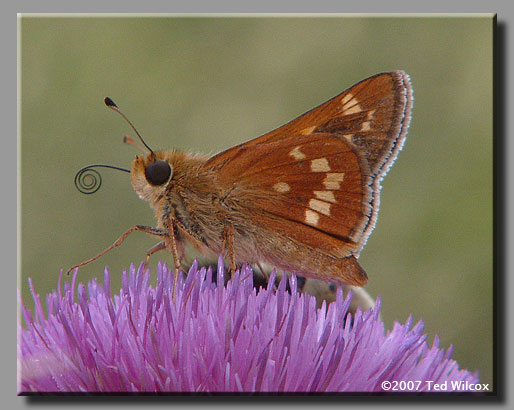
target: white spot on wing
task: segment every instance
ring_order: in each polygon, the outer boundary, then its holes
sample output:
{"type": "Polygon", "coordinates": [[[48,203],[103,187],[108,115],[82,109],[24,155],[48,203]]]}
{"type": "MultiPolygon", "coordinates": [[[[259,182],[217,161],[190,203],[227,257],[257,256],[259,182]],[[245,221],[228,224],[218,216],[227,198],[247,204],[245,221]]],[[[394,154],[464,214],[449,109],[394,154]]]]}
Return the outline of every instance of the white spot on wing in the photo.
{"type": "Polygon", "coordinates": [[[296,160],[301,160],[306,158],[306,155],[302,152],[301,151],[299,146],[298,146],[289,152],[289,155],[293,157],[296,160]]]}
{"type": "Polygon", "coordinates": [[[337,202],[334,195],[333,191],[327,191],[324,190],[320,191],[313,191],[313,192],[317,199],[323,200],[323,201],[327,202],[336,203],[337,202]]]}
{"type": "Polygon", "coordinates": [[[274,185],[273,184],[273,189],[278,192],[283,193],[290,191],[290,185],[284,182],[279,182],[274,185]]]}
{"type": "Polygon", "coordinates": [[[315,125],[304,129],[299,132],[302,135],[309,135],[318,127],[315,125]]]}
{"type": "Polygon", "coordinates": [[[356,113],[363,111],[357,100],[353,94],[349,93],[348,92],[341,100],[341,101],[343,108],[343,115],[346,115],[356,113]]]}
{"type": "Polygon", "coordinates": [[[319,214],[318,213],[311,210],[306,210],[305,213],[305,222],[308,224],[312,225],[317,226],[319,218],[319,214]]]}
{"type": "Polygon", "coordinates": [[[333,190],[339,190],[340,188],[340,183],[338,182],[328,181],[324,181],[323,183],[326,189],[333,190]]]}
{"type": "Polygon", "coordinates": [[[328,203],[317,199],[311,199],[309,202],[309,207],[313,210],[328,216],[330,215],[330,210],[331,204],[328,203]]]}
{"type": "Polygon", "coordinates": [[[350,101],[354,99],[354,98],[353,94],[349,93],[347,93],[341,100],[342,105],[344,106],[350,101]]]}
{"type": "Polygon", "coordinates": [[[344,173],[327,173],[323,182],[324,185],[326,189],[331,190],[339,190],[340,188],[340,184],[344,179],[344,173]]]}
{"type": "Polygon", "coordinates": [[[326,172],[330,171],[330,167],[327,159],[325,158],[318,158],[320,159],[315,159],[311,161],[311,168],[312,172],[326,172]]]}
{"type": "Polygon", "coordinates": [[[342,114],[347,115],[362,112],[361,106],[357,103],[346,109],[344,109],[344,113],[342,114]]]}

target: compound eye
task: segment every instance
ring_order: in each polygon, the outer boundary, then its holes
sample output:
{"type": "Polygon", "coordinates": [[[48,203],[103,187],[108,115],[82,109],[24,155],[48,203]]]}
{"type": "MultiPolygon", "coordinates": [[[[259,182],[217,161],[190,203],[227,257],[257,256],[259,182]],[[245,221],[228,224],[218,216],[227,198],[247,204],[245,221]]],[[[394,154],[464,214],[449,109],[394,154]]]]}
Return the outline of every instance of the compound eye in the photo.
{"type": "Polygon", "coordinates": [[[171,168],[167,161],[159,160],[151,163],[145,168],[145,176],[148,182],[152,185],[157,186],[162,185],[168,181],[171,175],[171,168]]]}

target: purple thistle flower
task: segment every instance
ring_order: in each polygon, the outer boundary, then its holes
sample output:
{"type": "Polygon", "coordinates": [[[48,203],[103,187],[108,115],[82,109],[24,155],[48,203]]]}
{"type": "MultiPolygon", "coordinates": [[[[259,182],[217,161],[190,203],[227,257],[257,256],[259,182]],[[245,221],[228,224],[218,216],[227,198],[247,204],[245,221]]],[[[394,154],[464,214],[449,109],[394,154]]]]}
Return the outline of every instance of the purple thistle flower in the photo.
{"type": "MultiPolygon", "coordinates": [[[[251,268],[244,265],[224,287],[224,268],[220,257],[215,284],[210,271],[193,264],[186,279],[179,277],[174,301],[172,301],[173,271],[159,263],[156,289],[149,285],[149,272],[131,266],[129,274],[123,271],[121,291],[111,298],[109,273],[106,267],[103,286],[94,280],[86,286],[79,282],[75,299],[76,271],[71,286],[66,282],[62,293],[59,277],[58,289],[46,297],[48,314],[45,318],[39,297],[29,282],[35,302],[34,315],[19,301],[26,328],[18,324],[19,393],[38,392],[383,392],[382,382],[432,381],[436,383],[462,383],[461,390],[478,381],[478,375],[462,369],[450,358],[452,349],[440,350],[437,336],[431,348],[427,344],[422,321],[412,327],[412,317],[404,324],[395,323],[392,331],[386,332],[379,316],[380,298],[373,310],[348,314],[351,296],[344,298],[340,288],[335,302],[317,309],[315,297],[297,292],[296,276],[283,277],[276,290],[272,284],[256,292],[251,268]],[[286,280],[290,283],[291,293],[286,290],[286,280]]],[[[414,391],[429,391],[434,387],[422,382],[414,391]]],[[[268,283],[274,284],[274,272],[268,283]]]]}

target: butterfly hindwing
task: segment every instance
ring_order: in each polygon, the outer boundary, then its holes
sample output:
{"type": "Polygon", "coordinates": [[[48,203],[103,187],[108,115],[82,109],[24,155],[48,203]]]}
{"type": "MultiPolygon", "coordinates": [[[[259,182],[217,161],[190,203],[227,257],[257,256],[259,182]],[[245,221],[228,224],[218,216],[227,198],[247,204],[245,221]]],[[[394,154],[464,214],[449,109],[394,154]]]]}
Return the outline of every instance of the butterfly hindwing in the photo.
{"type": "Polygon", "coordinates": [[[257,218],[260,225],[271,226],[277,231],[304,244],[317,248],[332,256],[341,257],[348,256],[357,248],[363,228],[367,224],[370,212],[368,195],[369,173],[366,163],[358,154],[352,144],[329,134],[317,134],[313,136],[299,136],[242,149],[219,170],[218,177],[222,185],[230,184],[251,193],[251,201],[256,210],[252,214],[257,218]],[[263,223],[266,219],[270,223],[263,223]]]}

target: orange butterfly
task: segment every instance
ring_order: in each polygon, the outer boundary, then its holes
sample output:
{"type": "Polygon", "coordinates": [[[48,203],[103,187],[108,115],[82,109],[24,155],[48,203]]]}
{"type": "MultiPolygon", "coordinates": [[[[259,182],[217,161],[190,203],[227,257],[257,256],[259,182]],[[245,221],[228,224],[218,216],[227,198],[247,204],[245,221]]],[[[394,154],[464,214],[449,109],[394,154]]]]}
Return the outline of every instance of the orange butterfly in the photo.
{"type": "MultiPolygon", "coordinates": [[[[174,150],[154,151],[147,145],[132,124],[127,120],[148,151],[133,160],[130,174],[132,185],[139,196],[150,203],[157,219],[157,227],[136,225],[123,234],[115,243],[96,256],[70,269],[85,265],[121,243],[131,232],[138,230],[159,237],[160,242],[148,251],[147,256],[164,249],[170,250],[178,273],[187,240],[201,251],[224,255],[229,258],[231,271],[236,270],[236,264],[265,262],[280,269],[318,279],[359,286],[367,283],[367,276],[357,259],[375,225],[379,208],[380,182],[396,158],[404,143],[410,121],[413,97],[409,76],[401,70],[377,75],[364,80],[328,101],[275,130],[209,158],[174,150]]],[[[91,165],[80,170],[76,177],[77,188],[85,192],[84,183],[96,167],[106,165],[91,165]]],[[[126,118],[112,101],[106,97],[106,104],[126,118]]],[[[91,193],[99,189],[97,185],[89,188],[91,193]]]]}

